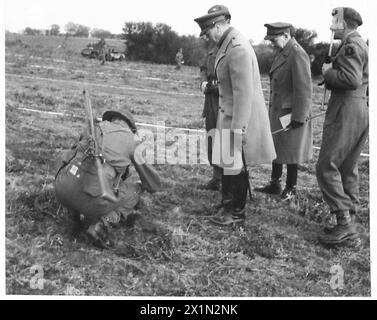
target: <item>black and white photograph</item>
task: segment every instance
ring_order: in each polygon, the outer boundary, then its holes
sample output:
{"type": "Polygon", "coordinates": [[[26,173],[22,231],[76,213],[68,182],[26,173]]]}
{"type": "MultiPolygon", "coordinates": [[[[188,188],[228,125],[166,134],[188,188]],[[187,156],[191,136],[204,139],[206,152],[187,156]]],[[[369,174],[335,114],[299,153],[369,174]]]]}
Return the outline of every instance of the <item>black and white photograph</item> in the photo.
{"type": "MultiPolygon", "coordinates": [[[[101,297],[115,299],[217,299],[223,315],[233,315],[235,305],[220,305],[231,299],[348,299],[373,298],[373,218],[373,181],[369,171],[374,128],[368,129],[371,105],[376,101],[369,84],[369,47],[373,50],[375,4],[368,0],[267,1],[251,2],[240,1],[112,0],[105,1],[89,0],[5,0],[3,4],[2,109],[4,182],[3,261],[4,271],[2,295],[7,299],[91,299],[101,297]]],[[[180,311],[146,304],[137,310],[140,315],[178,317],[180,311]]],[[[214,314],[216,305],[202,305],[201,313],[214,314]]]]}

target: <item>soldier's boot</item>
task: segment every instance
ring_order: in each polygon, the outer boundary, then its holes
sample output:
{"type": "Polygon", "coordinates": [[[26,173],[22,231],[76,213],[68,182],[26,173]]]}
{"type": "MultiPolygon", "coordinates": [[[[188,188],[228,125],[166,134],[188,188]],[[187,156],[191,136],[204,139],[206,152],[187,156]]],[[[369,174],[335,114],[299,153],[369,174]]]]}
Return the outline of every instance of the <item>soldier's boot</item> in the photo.
{"type": "Polygon", "coordinates": [[[279,179],[272,179],[267,185],[262,187],[258,187],[254,188],[255,191],[269,194],[276,195],[280,194],[282,190],[281,185],[281,180],[279,179]]]}
{"type": "Polygon", "coordinates": [[[281,192],[280,198],[285,202],[290,202],[294,200],[296,196],[297,193],[296,186],[286,186],[282,193],[281,192]]]}
{"type": "Polygon", "coordinates": [[[355,223],[352,222],[351,217],[348,211],[340,211],[336,212],[337,218],[337,224],[331,231],[327,233],[323,232],[323,233],[319,235],[318,240],[322,243],[328,245],[335,245],[340,244],[346,241],[351,240],[358,238],[358,234],[355,223]]]}
{"type": "MultiPolygon", "coordinates": [[[[332,232],[332,231],[336,225],[332,225],[328,224],[328,225],[324,227],[323,232],[327,234],[332,232]]],[[[350,214],[351,222],[354,224],[358,223],[357,222],[357,218],[355,213],[354,212],[350,212],[350,214]]]]}
{"type": "Polygon", "coordinates": [[[86,234],[90,237],[93,244],[94,245],[100,248],[104,249],[108,249],[114,245],[114,244],[108,237],[108,231],[102,220],[101,220],[96,223],[91,225],[90,225],[86,231],[86,234]]]}
{"type": "Polygon", "coordinates": [[[244,208],[235,208],[231,209],[226,209],[225,214],[213,216],[208,220],[212,223],[219,226],[240,226],[244,224],[245,220],[245,213],[246,209],[244,208]]]}

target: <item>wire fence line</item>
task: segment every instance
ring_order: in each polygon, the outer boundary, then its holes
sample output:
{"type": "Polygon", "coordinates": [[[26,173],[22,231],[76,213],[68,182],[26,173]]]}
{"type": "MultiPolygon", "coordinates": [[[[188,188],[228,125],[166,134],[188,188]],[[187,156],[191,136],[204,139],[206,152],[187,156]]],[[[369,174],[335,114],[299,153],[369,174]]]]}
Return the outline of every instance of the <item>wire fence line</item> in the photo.
{"type": "MultiPolygon", "coordinates": [[[[159,125],[147,123],[140,122],[136,122],[136,125],[154,128],[174,129],[177,130],[191,132],[195,132],[200,135],[203,135],[207,132],[203,129],[197,129],[180,127],[168,126],[159,125]]],[[[16,109],[28,112],[41,113],[65,117],[73,117],[84,118],[84,116],[73,115],[60,112],[55,112],[42,110],[34,109],[19,107],[15,107],[16,109]]],[[[361,153],[362,158],[363,157],[370,157],[370,155],[365,153],[361,153]]],[[[316,146],[312,147],[316,150],[320,150],[320,147],[316,146]]]]}

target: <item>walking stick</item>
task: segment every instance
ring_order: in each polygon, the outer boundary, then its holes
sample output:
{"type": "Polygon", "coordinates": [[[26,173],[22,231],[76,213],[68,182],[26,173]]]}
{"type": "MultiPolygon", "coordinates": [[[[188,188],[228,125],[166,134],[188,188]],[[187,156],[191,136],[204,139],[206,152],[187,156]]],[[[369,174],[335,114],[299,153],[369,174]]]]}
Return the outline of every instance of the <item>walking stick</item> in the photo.
{"type": "MultiPolygon", "coordinates": [[[[284,132],[292,129],[292,127],[286,127],[279,129],[272,132],[272,135],[282,132],[284,132]]],[[[319,113],[307,119],[306,118],[306,122],[310,121],[325,114],[327,112],[323,112],[319,113]]]]}
{"type": "Polygon", "coordinates": [[[245,158],[244,151],[242,147],[242,160],[246,176],[247,182],[247,187],[250,200],[251,201],[253,201],[251,192],[251,188],[249,178],[249,171],[247,169],[245,158]]]}

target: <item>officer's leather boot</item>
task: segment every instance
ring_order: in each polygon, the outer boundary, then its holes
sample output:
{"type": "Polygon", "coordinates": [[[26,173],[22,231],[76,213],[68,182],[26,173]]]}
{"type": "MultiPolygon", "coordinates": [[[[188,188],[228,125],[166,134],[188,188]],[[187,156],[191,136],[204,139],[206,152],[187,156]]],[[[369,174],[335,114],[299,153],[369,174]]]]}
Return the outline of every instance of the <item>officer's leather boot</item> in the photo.
{"type": "Polygon", "coordinates": [[[296,190],[296,186],[286,186],[282,193],[280,197],[281,197],[282,201],[290,202],[294,200],[296,196],[297,192],[296,190]]]}
{"type": "Polygon", "coordinates": [[[202,189],[216,191],[220,190],[221,186],[221,180],[217,178],[212,178],[208,183],[200,187],[202,189]]]}
{"type": "Polygon", "coordinates": [[[225,214],[219,215],[214,216],[209,219],[210,222],[216,225],[223,226],[232,226],[243,225],[245,221],[245,208],[233,208],[231,209],[225,209],[225,214]]]}
{"type": "Polygon", "coordinates": [[[281,180],[279,179],[272,179],[267,185],[262,187],[258,187],[254,188],[255,191],[264,193],[277,195],[281,193],[282,190],[281,185],[281,180]]]}

